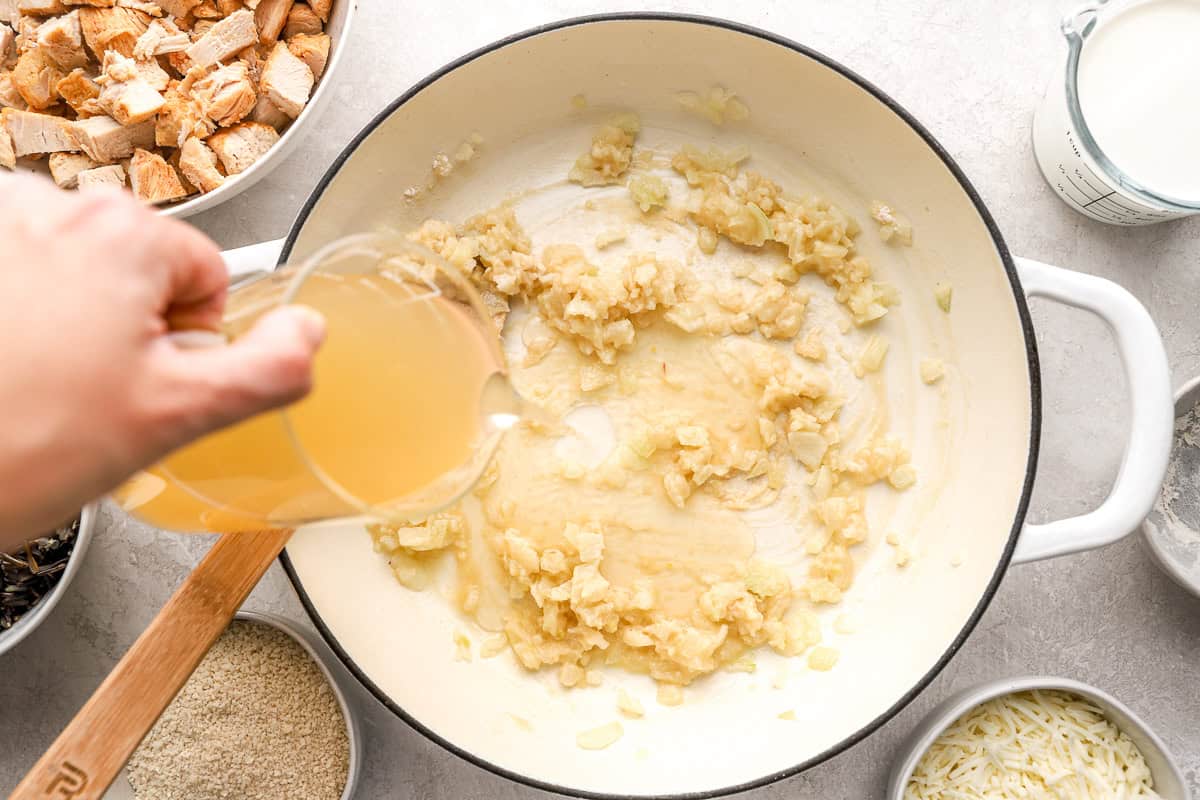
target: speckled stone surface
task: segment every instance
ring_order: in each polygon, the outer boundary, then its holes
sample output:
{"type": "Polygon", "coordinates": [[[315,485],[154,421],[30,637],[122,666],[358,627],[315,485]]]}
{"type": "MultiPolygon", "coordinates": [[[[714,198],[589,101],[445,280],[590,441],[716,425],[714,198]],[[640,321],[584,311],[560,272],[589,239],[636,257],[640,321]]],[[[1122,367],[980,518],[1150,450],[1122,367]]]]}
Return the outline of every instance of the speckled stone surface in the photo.
{"type": "MultiPolygon", "coordinates": [[[[548,21],[592,12],[649,8],[723,16],[777,32],[823,51],[863,74],[914,112],[957,159],[987,202],[1015,253],[1118,280],[1148,305],[1166,339],[1177,386],[1200,370],[1200,219],[1141,229],[1114,229],[1086,220],[1065,208],[1043,184],[1029,150],[1030,114],[1064,55],[1056,21],[1077,3],[1066,0],[957,0],[822,0],[653,2],[561,0],[551,2],[360,0],[360,12],[333,102],[320,127],[273,175],[243,195],[193,221],[226,248],[281,236],[327,164],[362,125],[404,89],[450,59],[507,34],[548,21]]],[[[885,777],[898,747],[926,711],[958,688],[1007,675],[1043,673],[1074,677],[1105,688],[1143,715],[1173,749],[1194,792],[1200,797],[1200,602],[1163,577],[1135,535],[1105,550],[1013,569],[966,647],[922,696],[870,739],[803,775],[744,796],[758,800],[882,798],[885,777]]],[[[0,663],[0,787],[6,794],[102,678],[208,546],[204,539],[159,534],[106,509],[86,565],[51,619],[0,663]]],[[[1101,323],[1080,313],[1034,303],[1045,389],[1043,453],[1031,514],[1034,521],[1085,511],[1104,497],[1119,464],[1128,406],[1114,346],[1101,323]]],[[[528,800],[549,796],[507,782],[449,755],[389,714],[364,692],[355,692],[366,734],[365,769],[358,797],[445,800],[528,800]]],[[[276,565],[252,596],[247,607],[305,618],[284,576],[276,565]]]]}

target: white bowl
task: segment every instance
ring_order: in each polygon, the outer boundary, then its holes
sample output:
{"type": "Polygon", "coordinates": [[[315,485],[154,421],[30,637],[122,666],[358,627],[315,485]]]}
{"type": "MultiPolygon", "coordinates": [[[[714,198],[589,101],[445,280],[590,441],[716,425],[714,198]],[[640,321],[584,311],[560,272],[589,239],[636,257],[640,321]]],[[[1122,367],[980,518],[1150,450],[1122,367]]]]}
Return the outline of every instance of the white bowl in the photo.
{"type": "MultiPolygon", "coordinates": [[[[286,618],[277,615],[239,610],[234,619],[267,625],[284,632],[300,644],[318,666],[335,695],[345,721],[349,746],[349,761],[347,777],[341,800],[350,800],[354,798],[361,769],[361,732],[360,725],[345,694],[343,686],[334,674],[345,674],[343,669],[324,643],[319,643],[316,637],[286,618]]],[[[128,770],[123,770],[103,796],[103,800],[137,800],[128,778],[128,770]]]]}
{"type": "MultiPolygon", "coordinates": [[[[162,207],[159,212],[167,217],[184,218],[213,207],[241,193],[259,181],[282,162],[298,145],[333,96],[332,84],[336,71],[342,60],[343,46],[351,27],[351,20],[356,9],[357,0],[334,0],[330,18],[324,30],[331,36],[331,50],[327,65],[303,111],[283,132],[279,141],[261,158],[245,171],[227,180],[219,187],[211,192],[197,195],[188,200],[162,207]]],[[[44,161],[35,171],[48,172],[44,161]]]]}
{"type": "MultiPolygon", "coordinates": [[[[1194,539],[1174,534],[1167,526],[1157,505],[1140,527],[1148,549],[1162,570],[1179,585],[1200,598],[1200,531],[1196,532],[1194,539]]],[[[1175,415],[1177,419],[1187,414],[1200,402],[1200,375],[1180,388],[1175,396],[1175,415]]]]}
{"type": "Polygon", "coordinates": [[[284,160],[298,145],[333,96],[332,86],[334,75],[342,60],[343,46],[351,27],[351,21],[357,5],[357,0],[334,0],[330,18],[325,29],[331,38],[331,50],[327,65],[308,102],[300,114],[286,129],[277,143],[247,170],[226,181],[215,190],[161,209],[162,214],[169,217],[184,218],[213,207],[245,191],[264,177],[284,160]]]}
{"type": "Polygon", "coordinates": [[[29,635],[50,615],[78,571],[82,563],[94,532],[96,522],[97,508],[93,503],[83,509],[80,515],[80,524],[75,543],[66,566],[57,584],[27,613],[10,628],[0,632],[0,656],[15,646],[29,635]]]}
{"type": "Polygon", "coordinates": [[[1028,690],[1060,690],[1081,696],[1096,704],[1114,725],[1128,736],[1142,753],[1153,777],[1155,790],[1163,800],[1190,800],[1190,794],[1180,769],[1162,741],[1133,711],[1102,690],[1075,680],[1044,676],[1029,676],[996,680],[955,694],[930,712],[909,738],[902,755],[893,768],[888,785],[887,800],[902,800],[905,788],[917,764],[937,738],[957,719],[980,704],[1001,696],[1028,690]]]}

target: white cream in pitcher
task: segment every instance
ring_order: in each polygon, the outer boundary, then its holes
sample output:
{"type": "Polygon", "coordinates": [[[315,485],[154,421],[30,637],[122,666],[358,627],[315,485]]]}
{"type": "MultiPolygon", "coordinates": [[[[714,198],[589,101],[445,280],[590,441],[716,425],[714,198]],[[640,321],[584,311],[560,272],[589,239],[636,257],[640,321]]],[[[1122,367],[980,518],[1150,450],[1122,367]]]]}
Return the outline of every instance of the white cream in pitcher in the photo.
{"type": "Polygon", "coordinates": [[[1117,167],[1153,193],[1188,201],[1200,200],[1200,157],[1195,150],[1200,138],[1200,26],[1200,0],[1146,0],[1104,21],[1088,38],[1081,54],[1078,77],[1080,106],[1088,126],[1102,151],[1117,167]]]}

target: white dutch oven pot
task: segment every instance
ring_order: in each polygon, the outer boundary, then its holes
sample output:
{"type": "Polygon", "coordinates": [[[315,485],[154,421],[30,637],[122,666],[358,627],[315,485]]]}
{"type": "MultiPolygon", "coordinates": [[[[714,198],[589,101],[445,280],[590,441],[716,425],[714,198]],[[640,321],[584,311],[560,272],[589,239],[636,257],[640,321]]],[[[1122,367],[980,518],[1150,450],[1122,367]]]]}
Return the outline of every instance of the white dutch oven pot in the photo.
{"type": "Polygon", "coordinates": [[[457,662],[451,633],[465,625],[436,592],[412,593],[399,586],[362,531],[316,529],[298,532],[283,557],[288,573],[322,633],[359,680],[394,713],[437,742],[479,765],[530,785],[579,796],[719,795],[779,780],[832,756],[879,728],[934,678],[968,637],[1012,561],[1025,562],[1107,545],[1134,530],[1149,510],[1163,478],[1172,436],[1171,386],[1162,342],[1147,311],[1125,290],[1102,279],[1010,256],[992,218],[965,176],[927,131],[886,95],[824,56],[776,36],[724,22],[677,16],[631,15],[574,20],[527,32],[473,53],[424,80],[376,118],[335,163],[306,205],[287,240],[232,253],[236,271],[304,256],[334,237],[387,225],[410,226],[431,215],[455,221],[500,202],[506,195],[561,180],[599,122],[616,109],[638,110],[646,127],[641,142],[667,149],[684,142],[749,145],[757,167],[786,185],[813,188],[865,219],[869,200],[884,199],[912,218],[915,246],[902,252],[859,237],[885,278],[900,287],[904,299],[883,324],[893,340],[887,375],[892,426],[911,443],[923,483],[872,527],[877,538],[895,522],[912,536],[914,561],[898,570],[882,543],[865,549],[848,605],[858,620],[858,632],[832,641],[842,655],[832,672],[813,672],[760,655],[756,674],[718,673],[691,686],[681,708],[660,707],[647,679],[609,672],[601,689],[564,691],[551,676],[530,676],[508,657],[457,662]],[[1039,525],[1024,522],[1037,461],[1042,399],[1036,345],[1027,306],[1031,295],[1082,308],[1107,321],[1117,342],[1132,395],[1132,433],[1110,497],[1089,514],[1039,525]],[[749,120],[718,129],[675,108],[673,93],[716,85],[735,89],[753,111],[749,120]],[[427,180],[432,155],[455,146],[474,130],[485,138],[481,156],[420,202],[405,204],[401,191],[427,180]],[[612,698],[618,685],[644,699],[646,719],[625,722],[625,737],[601,752],[578,749],[576,733],[617,718],[612,698]],[[943,395],[919,383],[915,364],[936,345],[949,367],[943,395]],[[945,279],[954,285],[953,312],[944,316],[932,301],[933,283],[945,279]],[[567,100],[583,92],[591,110],[576,111],[567,100]],[[771,687],[781,669],[792,672],[783,688],[771,687]]]}

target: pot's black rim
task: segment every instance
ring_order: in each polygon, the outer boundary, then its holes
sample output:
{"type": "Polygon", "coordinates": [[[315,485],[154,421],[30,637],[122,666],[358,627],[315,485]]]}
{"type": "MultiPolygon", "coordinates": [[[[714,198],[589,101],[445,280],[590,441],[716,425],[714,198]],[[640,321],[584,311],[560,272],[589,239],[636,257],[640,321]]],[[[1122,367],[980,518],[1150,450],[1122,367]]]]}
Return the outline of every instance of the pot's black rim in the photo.
{"type": "MultiPolygon", "coordinates": [[[[749,35],[794,51],[838,72],[876,98],[909,125],[939,157],[969,198],[991,236],[1006,271],[1025,338],[1031,390],[1031,432],[1024,484],[1007,544],[982,597],[964,627],[932,668],[899,700],[856,733],[823,752],[792,767],[745,783],[700,792],[647,796],[642,800],[706,800],[759,788],[793,776],[838,755],[877,731],[927,688],[961,648],[993,598],[1010,563],[1028,509],[1037,464],[1041,421],[1040,371],[1036,339],[1025,296],[1010,252],[995,222],[975,188],[958,165],[932,134],[896,101],[862,77],[828,57],[794,41],[754,27],[722,19],[689,14],[635,12],[582,16],[544,25],[518,33],[471,52],[427,76],[379,113],[341,152],[306,201],[286,239],[280,263],[287,260],[303,226],[326,188],[358,146],[389,116],[422,90],[457,68],[487,54],[524,39],[567,28],[594,23],[628,21],[667,21],[711,26],[749,35]]],[[[427,738],[469,762],[502,777],[541,790],[592,800],[623,800],[623,796],[564,787],[508,770],[454,745],[415,719],[377,687],[338,642],[315,608],[285,551],[279,558],[301,602],[323,637],[346,667],[386,708],[427,738]]]]}

